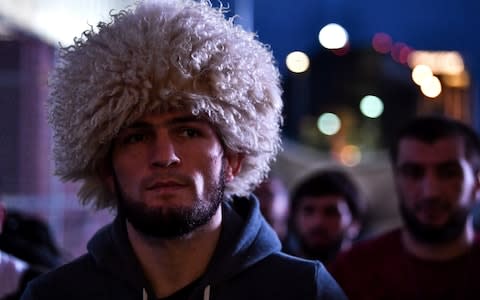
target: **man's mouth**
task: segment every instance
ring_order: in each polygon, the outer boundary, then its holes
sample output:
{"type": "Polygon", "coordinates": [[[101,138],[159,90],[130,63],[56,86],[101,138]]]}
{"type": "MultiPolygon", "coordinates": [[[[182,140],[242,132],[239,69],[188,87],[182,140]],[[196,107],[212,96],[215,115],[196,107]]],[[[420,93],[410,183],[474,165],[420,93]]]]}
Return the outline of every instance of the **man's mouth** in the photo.
{"type": "Polygon", "coordinates": [[[185,187],[186,185],[182,183],[175,181],[157,181],[150,184],[146,187],[146,190],[150,191],[155,190],[166,190],[179,189],[185,187]]]}

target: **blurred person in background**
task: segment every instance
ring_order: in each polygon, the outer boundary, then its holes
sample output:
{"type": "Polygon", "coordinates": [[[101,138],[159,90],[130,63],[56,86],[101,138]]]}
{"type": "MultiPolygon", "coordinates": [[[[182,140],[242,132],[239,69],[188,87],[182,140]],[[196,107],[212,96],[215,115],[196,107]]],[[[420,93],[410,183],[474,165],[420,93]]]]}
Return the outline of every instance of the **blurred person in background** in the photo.
{"type": "Polygon", "coordinates": [[[473,227],[470,212],[477,201],[480,188],[480,139],[473,129],[459,121],[439,116],[423,116],[415,119],[406,125],[399,133],[391,148],[391,160],[399,202],[399,208],[403,222],[402,226],[372,239],[355,244],[350,250],[339,255],[329,268],[344,289],[351,300],[378,300],[382,299],[397,300],[436,300],[440,299],[459,300],[472,300],[480,298],[480,287],[478,280],[480,273],[480,246],[474,237],[473,227]]]}
{"type": "Polygon", "coordinates": [[[291,203],[288,234],[283,250],[287,253],[304,258],[316,259],[328,264],[340,251],[348,249],[358,236],[362,227],[362,220],[365,208],[364,200],[358,187],[349,174],[339,169],[323,169],[315,171],[299,181],[293,189],[290,198],[291,203]]]}
{"type": "Polygon", "coordinates": [[[260,184],[253,192],[259,200],[260,206],[260,210],[268,223],[272,226],[281,241],[285,239],[287,232],[287,223],[289,208],[288,191],[282,179],[277,176],[271,175],[260,184]]]}
{"type": "Polygon", "coordinates": [[[110,13],[112,20],[87,31],[71,45],[61,49],[60,60],[50,81],[49,119],[54,131],[55,172],[65,180],[82,181],[78,197],[82,203],[117,211],[115,220],[98,231],[88,243],[87,253],[69,263],[30,282],[21,299],[69,300],[102,299],[211,299],[222,300],[306,299],[343,300],[344,294],[320,262],[302,260],[282,253],[279,239],[260,213],[258,202],[251,192],[266,176],[279,149],[282,104],[279,74],[270,49],[249,32],[224,17],[225,8],[216,8],[208,1],[176,0],[143,1],[123,11],[110,13]]]}
{"type": "Polygon", "coordinates": [[[18,258],[25,261],[41,270],[48,270],[64,263],[65,256],[58,245],[56,241],[49,225],[46,221],[39,217],[22,211],[10,209],[7,212],[3,228],[3,232],[0,236],[0,249],[6,252],[14,254],[18,258]]]}
{"type": "Polygon", "coordinates": [[[19,299],[28,282],[41,274],[62,264],[63,261],[61,253],[54,240],[49,228],[48,224],[39,218],[20,211],[10,210],[6,210],[5,206],[0,201],[0,299],[5,300],[10,300],[19,299]]]}
{"type": "MultiPolygon", "coordinates": [[[[8,296],[12,295],[21,289],[22,278],[26,272],[28,268],[28,264],[12,255],[0,250],[0,299],[7,299],[7,295],[8,296]]],[[[6,216],[6,210],[4,204],[0,201],[0,237],[3,230],[3,226],[6,216]]]]}

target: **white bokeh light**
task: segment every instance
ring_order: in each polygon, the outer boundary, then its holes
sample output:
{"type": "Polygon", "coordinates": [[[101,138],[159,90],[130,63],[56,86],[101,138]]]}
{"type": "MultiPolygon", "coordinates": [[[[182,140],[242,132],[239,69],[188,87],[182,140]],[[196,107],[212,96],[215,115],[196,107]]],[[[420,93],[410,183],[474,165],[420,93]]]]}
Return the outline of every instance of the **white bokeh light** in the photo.
{"type": "Polygon", "coordinates": [[[362,113],[366,116],[370,118],[378,118],[383,112],[384,108],[383,101],[379,98],[375,96],[371,95],[366,95],[368,96],[363,97],[361,101],[360,102],[360,109],[362,113]]]}
{"type": "Polygon", "coordinates": [[[333,135],[337,133],[340,129],[341,127],[341,123],[340,119],[336,114],[332,113],[324,113],[319,117],[317,122],[317,126],[321,133],[322,133],[326,135],[333,135]]]}
{"type": "Polygon", "coordinates": [[[441,82],[440,81],[437,77],[433,76],[431,76],[426,81],[425,79],[420,88],[421,88],[422,93],[426,96],[430,98],[435,98],[439,96],[442,90],[441,82]]]}
{"type": "Polygon", "coordinates": [[[344,47],[348,42],[348,33],[343,27],[338,24],[334,23],[330,23],[321,29],[318,36],[320,44],[324,47],[328,49],[339,49],[344,47]]]}
{"type": "Polygon", "coordinates": [[[287,55],[286,60],[286,64],[288,69],[292,72],[296,73],[300,73],[304,72],[309,69],[310,61],[308,57],[305,53],[304,53],[300,51],[294,51],[287,55]]]}
{"type": "Polygon", "coordinates": [[[421,86],[424,81],[433,76],[433,72],[429,66],[420,64],[420,65],[415,66],[412,71],[412,78],[415,83],[420,86],[421,86]]]}

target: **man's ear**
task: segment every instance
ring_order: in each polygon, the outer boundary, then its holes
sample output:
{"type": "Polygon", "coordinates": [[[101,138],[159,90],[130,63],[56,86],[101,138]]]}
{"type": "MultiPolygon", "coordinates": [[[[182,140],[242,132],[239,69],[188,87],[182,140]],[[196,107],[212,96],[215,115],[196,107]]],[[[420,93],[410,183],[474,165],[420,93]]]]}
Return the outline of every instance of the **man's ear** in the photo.
{"type": "Polygon", "coordinates": [[[359,220],[355,219],[353,219],[351,223],[348,227],[346,233],[347,237],[351,240],[354,240],[359,236],[361,228],[361,223],[359,220]]]}
{"type": "Polygon", "coordinates": [[[232,181],[235,177],[240,171],[242,167],[245,156],[245,154],[244,153],[232,152],[227,152],[225,156],[226,160],[226,181],[228,182],[232,181]]]}

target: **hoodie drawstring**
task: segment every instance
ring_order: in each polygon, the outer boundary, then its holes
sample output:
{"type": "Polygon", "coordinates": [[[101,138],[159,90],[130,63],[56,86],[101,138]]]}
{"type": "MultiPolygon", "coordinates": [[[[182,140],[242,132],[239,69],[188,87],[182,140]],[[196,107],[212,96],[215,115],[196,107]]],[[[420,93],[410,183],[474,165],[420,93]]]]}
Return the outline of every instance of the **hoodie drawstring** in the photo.
{"type": "Polygon", "coordinates": [[[148,296],[146,291],[144,287],[142,292],[143,294],[142,300],[143,299],[144,300],[148,300],[148,296]]]}
{"type": "Polygon", "coordinates": [[[210,285],[208,285],[204,290],[204,295],[203,300],[209,300],[210,298],[210,285]]]}

